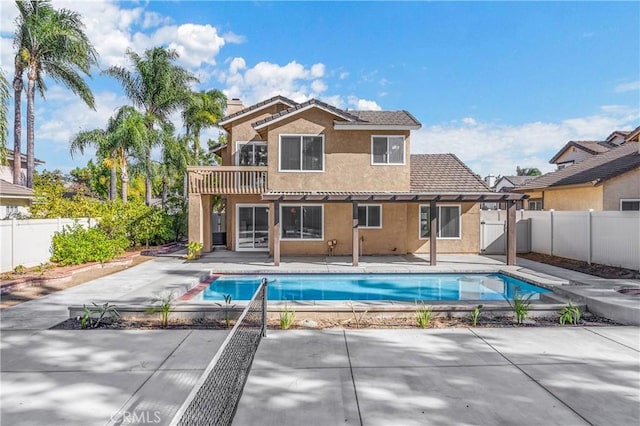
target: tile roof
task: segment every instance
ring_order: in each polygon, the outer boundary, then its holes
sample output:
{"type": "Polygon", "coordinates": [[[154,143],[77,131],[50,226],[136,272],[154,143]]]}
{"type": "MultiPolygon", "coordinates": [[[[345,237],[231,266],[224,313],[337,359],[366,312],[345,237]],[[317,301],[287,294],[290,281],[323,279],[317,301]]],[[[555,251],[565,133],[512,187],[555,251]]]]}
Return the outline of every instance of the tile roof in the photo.
{"type": "Polygon", "coordinates": [[[34,198],[34,193],[33,189],[23,186],[13,184],[4,180],[0,180],[0,197],[5,198],[19,197],[20,198],[34,198]]]}
{"type": "Polygon", "coordinates": [[[516,187],[520,186],[529,181],[537,177],[538,176],[519,176],[515,175],[517,176],[503,176],[499,179],[497,180],[501,180],[503,179],[509,181],[515,187],[516,187]]]}
{"type": "MultiPolygon", "coordinates": [[[[363,125],[369,125],[373,124],[382,125],[419,126],[422,125],[416,118],[407,111],[403,110],[399,111],[371,111],[349,110],[349,113],[359,118],[359,121],[348,124],[363,125]]],[[[341,123],[338,120],[337,123],[341,123]]]]}
{"type": "MultiPolygon", "coordinates": [[[[6,155],[7,161],[13,161],[14,157],[14,150],[10,149],[6,149],[6,155]]],[[[37,165],[45,164],[45,162],[44,161],[37,158],[34,158],[34,163],[37,165]]],[[[27,158],[26,154],[22,153],[20,154],[21,160],[21,162],[25,162],[26,164],[27,158]]]]}
{"type": "Polygon", "coordinates": [[[296,104],[290,108],[279,112],[271,116],[253,123],[253,127],[257,128],[265,124],[307,108],[314,105],[330,111],[338,116],[343,118],[350,123],[360,121],[360,119],[356,116],[347,111],[338,108],[314,98],[300,104],[296,104]]]}
{"type": "Polygon", "coordinates": [[[575,147],[580,149],[592,155],[596,155],[608,151],[612,148],[618,146],[607,142],[597,141],[570,141],[562,147],[554,156],[548,163],[554,164],[557,160],[567,149],[571,147],[575,147]]]}
{"type": "Polygon", "coordinates": [[[257,110],[266,105],[268,105],[276,101],[279,101],[285,104],[292,106],[297,105],[297,102],[280,95],[278,95],[273,97],[250,106],[243,109],[227,116],[224,117],[218,122],[222,123],[228,121],[252,111],[257,110]]]}
{"type": "Polygon", "coordinates": [[[486,192],[490,190],[481,178],[477,175],[453,154],[415,154],[410,156],[410,187],[412,192],[486,192]]]}
{"type": "Polygon", "coordinates": [[[640,167],[640,155],[637,142],[628,142],[618,147],[610,150],[606,152],[586,159],[557,171],[546,174],[537,178],[514,190],[518,191],[525,190],[585,183],[591,182],[595,185],[603,181],[617,176],[634,169],[640,167]]]}

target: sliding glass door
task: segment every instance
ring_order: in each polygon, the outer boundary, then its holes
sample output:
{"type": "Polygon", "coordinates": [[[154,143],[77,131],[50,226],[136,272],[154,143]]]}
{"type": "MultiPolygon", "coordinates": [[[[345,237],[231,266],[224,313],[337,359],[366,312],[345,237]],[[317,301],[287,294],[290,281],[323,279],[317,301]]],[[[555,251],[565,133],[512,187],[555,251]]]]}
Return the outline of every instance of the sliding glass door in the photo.
{"type": "Polygon", "coordinates": [[[268,251],[269,235],[269,224],[268,207],[264,205],[237,205],[236,228],[236,250],[241,251],[268,251]]]}

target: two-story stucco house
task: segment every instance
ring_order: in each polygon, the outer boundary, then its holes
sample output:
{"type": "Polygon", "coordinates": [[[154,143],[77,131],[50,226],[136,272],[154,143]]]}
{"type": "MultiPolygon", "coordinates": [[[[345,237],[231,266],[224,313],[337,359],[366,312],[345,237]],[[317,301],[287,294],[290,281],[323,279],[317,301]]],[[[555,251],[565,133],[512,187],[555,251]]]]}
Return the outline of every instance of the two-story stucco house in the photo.
{"type": "MultiPolygon", "coordinates": [[[[235,100],[229,102],[226,116],[218,124],[228,132],[228,143],[219,151],[223,166],[189,167],[189,240],[203,242],[205,251],[211,251],[211,196],[215,194],[225,196],[227,248],[236,251],[269,251],[278,265],[281,255],[351,255],[355,266],[360,255],[423,253],[479,253],[479,201],[511,201],[515,219],[515,201],[525,196],[517,194],[491,192],[481,179],[452,154],[426,155],[410,155],[411,133],[422,126],[408,111],[356,111],[340,109],[315,99],[300,103],[278,96],[248,107],[235,100]]],[[[431,263],[435,265],[435,256],[430,256],[431,263]]]]}

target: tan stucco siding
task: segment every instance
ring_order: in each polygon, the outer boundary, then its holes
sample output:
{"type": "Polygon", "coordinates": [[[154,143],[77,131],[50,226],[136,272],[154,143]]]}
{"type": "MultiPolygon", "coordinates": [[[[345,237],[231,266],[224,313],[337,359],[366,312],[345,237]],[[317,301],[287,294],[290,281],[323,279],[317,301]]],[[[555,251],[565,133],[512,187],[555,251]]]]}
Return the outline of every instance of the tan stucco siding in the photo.
{"type": "Polygon", "coordinates": [[[332,128],[335,116],[322,110],[312,109],[297,114],[292,117],[273,124],[267,132],[269,159],[269,190],[277,191],[408,191],[410,178],[409,161],[410,144],[408,131],[337,131],[332,128]],[[279,172],[279,137],[283,134],[308,134],[324,136],[324,172],[279,172]],[[405,137],[405,165],[371,165],[371,136],[375,135],[401,135],[405,137]]]}
{"type": "Polygon", "coordinates": [[[620,199],[640,199],[640,168],[636,169],[628,172],[604,182],[603,187],[603,206],[604,210],[620,210],[620,199]]]}
{"type": "MultiPolygon", "coordinates": [[[[428,253],[430,249],[429,240],[419,240],[419,203],[382,203],[382,229],[359,229],[360,241],[363,255],[384,254],[428,253]]],[[[324,239],[320,241],[281,241],[281,254],[286,255],[323,255],[329,252],[327,242],[334,239],[338,242],[335,251],[335,255],[350,255],[352,248],[352,207],[350,203],[324,203],[324,239]]],[[[437,239],[437,253],[479,253],[480,249],[479,231],[480,227],[480,212],[479,205],[474,203],[461,203],[461,239],[437,239]]]]}
{"type": "Polygon", "coordinates": [[[581,149],[574,147],[569,147],[554,163],[558,164],[567,162],[572,161],[576,163],[592,156],[592,154],[590,154],[581,149]]]}
{"type": "Polygon", "coordinates": [[[598,211],[603,210],[603,189],[602,185],[596,186],[588,185],[590,186],[583,186],[567,187],[555,189],[546,188],[544,191],[543,202],[543,206],[545,210],[584,211],[591,209],[598,211]]]}
{"type": "Polygon", "coordinates": [[[227,137],[228,146],[224,151],[222,157],[223,162],[222,165],[227,166],[232,166],[236,164],[233,156],[236,150],[236,142],[259,141],[263,140],[261,136],[256,132],[252,126],[252,124],[262,119],[269,117],[277,112],[277,108],[275,105],[268,108],[262,109],[246,116],[233,123],[233,126],[227,137]]]}
{"type": "MultiPolygon", "coordinates": [[[[461,239],[444,239],[438,238],[436,242],[437,253],[471,253],[476,254],[480,252],[480,205],[476,203],[445,203],[437,205],[457,205],[461,206],[461,239]]],[[[407,205],[406,237],[407,239],[407,251],[410,253],[430,253],[430,239],[419,239],[419,213],[421,204],[415,203],[411,203],[407,205]]]]}

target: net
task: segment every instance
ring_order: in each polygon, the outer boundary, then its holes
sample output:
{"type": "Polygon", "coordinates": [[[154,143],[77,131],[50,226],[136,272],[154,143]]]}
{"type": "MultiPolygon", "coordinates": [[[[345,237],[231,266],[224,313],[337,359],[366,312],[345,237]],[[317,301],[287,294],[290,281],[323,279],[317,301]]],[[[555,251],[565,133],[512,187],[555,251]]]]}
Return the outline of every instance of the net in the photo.
{"type": "Polygon", "coordinates": [[[175,416],[171,424],[179,426],[224,425],[231,425],[238,404],[253,361],[254,356],[262,337],[266,336],[266,302],[267,286],[266,279],[263,280],[238,320],[185,402],[175,416]]]}

